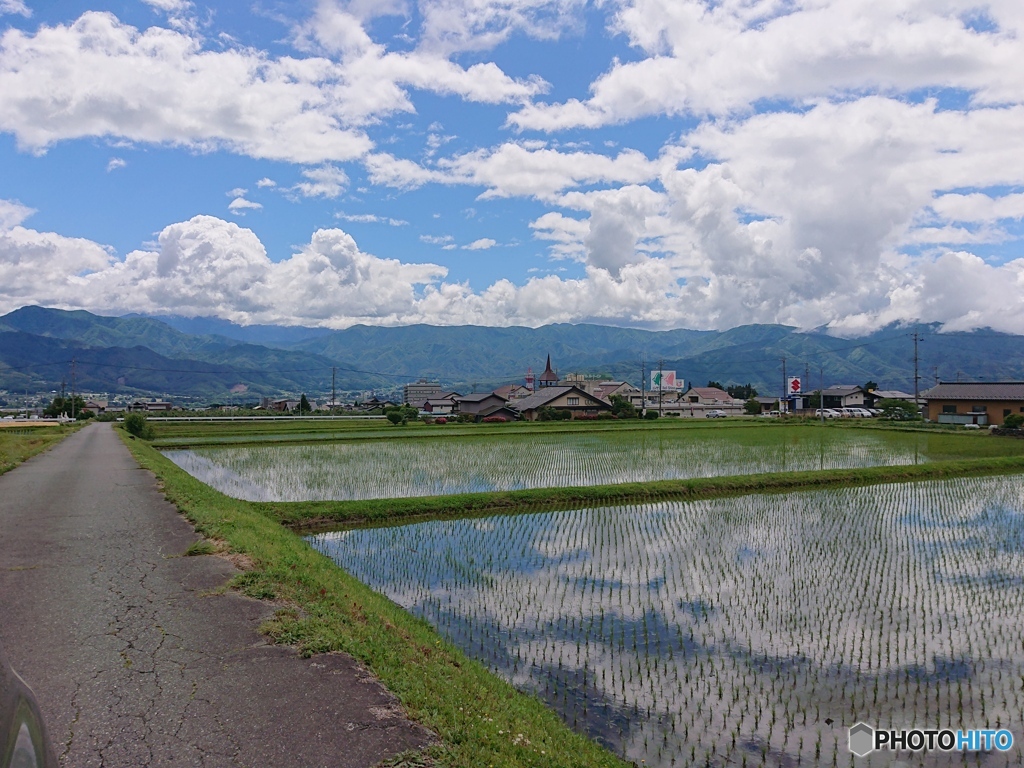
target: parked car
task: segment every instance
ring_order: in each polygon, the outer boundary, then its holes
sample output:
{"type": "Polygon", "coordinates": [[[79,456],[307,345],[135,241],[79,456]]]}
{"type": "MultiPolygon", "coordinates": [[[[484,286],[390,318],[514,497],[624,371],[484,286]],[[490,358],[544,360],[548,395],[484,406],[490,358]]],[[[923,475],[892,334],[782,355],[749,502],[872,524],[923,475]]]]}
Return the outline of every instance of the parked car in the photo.
{"type": "Polygon", "coordinates": [[[708,418],[725,418],[727,415],[725,411],[718,409],[713,409],[706,412],[705,417],[708,418]]]}
{"type": "Polygon", "coordinates": [[[835,418],[839,417],[840,415],[836,410],[827,408],[822,411],[822,409],[816,409],[815,414],[816,417],[820,418],[823,416],[828,419],[835,418]]]}

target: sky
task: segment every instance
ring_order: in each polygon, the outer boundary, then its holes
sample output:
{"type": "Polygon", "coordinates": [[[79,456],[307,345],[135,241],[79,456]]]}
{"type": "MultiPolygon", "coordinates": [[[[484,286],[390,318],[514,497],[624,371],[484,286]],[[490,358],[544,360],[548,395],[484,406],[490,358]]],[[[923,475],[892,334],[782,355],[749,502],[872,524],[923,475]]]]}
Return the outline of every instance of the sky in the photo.
{"type": "Polygon", "coordinates": [[[588,322],[655,329],[725,329],[749,323],[779,323],[855,337],[894,323],[936,322],[953,331],[983,327],[1024,334],[1024,5],[1018,0],[237,0],[0,0],[0,313],[33,304],[115,315],[131,313],[216,317],[238,322],[342,328],[356,324],[523,325],[588,322]]]}

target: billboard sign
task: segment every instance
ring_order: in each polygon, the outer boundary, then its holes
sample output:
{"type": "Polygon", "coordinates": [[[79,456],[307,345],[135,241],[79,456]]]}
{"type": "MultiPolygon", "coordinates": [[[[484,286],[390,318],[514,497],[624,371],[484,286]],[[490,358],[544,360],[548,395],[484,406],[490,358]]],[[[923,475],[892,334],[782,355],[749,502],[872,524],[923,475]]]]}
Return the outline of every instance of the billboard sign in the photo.
{"type": "Polygon", "coordinates": [[[787,395],[791,395],[802,394],[802,382],[801,377],[788,377],[787,395]]]}
{"type": "Polygon", "coordinates": [[[665,390],[682,388],[683,380],[676,379],[676,371],[660,370],[653,370],[651,373],[651,390],[665,390]]]}

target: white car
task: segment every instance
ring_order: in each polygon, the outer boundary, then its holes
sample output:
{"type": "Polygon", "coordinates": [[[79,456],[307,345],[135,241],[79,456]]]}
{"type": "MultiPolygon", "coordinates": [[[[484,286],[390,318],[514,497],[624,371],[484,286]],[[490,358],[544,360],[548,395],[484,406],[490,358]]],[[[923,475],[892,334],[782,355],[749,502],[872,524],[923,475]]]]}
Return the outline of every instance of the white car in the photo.
{"type": "Polygon", "coordinates": [[[815,410],[815,416],[819,418],[823,417],[829,419],[838,417],[840,414],[833,409],[827,409],[827,408],[823,410],[819,408],[815,410]]]}
{"type": "Polygon", "coordinates": [[[713,409],[706,412],[705,417],[708,418],[725,418],[727,415],[725,411],[718,409],[713,409]]]}

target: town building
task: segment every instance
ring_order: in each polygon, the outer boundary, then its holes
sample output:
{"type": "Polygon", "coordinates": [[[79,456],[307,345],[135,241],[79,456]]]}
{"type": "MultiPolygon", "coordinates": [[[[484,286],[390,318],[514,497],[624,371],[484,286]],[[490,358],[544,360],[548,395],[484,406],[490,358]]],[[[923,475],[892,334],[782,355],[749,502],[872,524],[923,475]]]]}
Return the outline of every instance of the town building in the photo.
{"type": "Polygon", "coordinates": [[[403,385],[403,403],[407,405],[413,405],[419,407],[428,400],[433,399],[442,399],[443,391],[439,382],[430,382],[425,379],[419,379],[417,382],[403,385]]]}
{"type": "Polygon", "coordinates": [[[507,402],[506,398],[502,397],[495,393],[492,392],[488,393],[476,393],[467,395],[459,396],[454,399],[458,412],[474,415],[478,415],[485,411],[492,411],[497,408],[505,406],[507,402]]]}
{"type": "Polygon", "coordinates": [[[1001,426],[1006,417],[1014,413],[1024,415],[1024,382],[941,382],[920,395],[927,402],[927,420],[940,423],[961,424],[975,424],[979,426],[1001,426]]]}
{"type": "Polygon", "coordinates": [[[680,399],[690,404],[696,404],[713,407],[720,407],[734,404],[734,398],[725,391],[717,387],[691,387],[682,394],[680,399]]]}
{"type": "Polygon", "coordinates": [[[174,406],[170,401],[146,401],[136,400],[128,406],[128,411],[143,412],[166,412],[172,410],[174,406]]]}
{"type": "Polygon", "coordinates": [[[886,399],[903,400],[909,402],[913,402],[914,398],[913,394],[908,393],[898,390],[872,390],[870,394],[875,398],[875,402],[886,399]]]}
{"type": "Polygon", "coordinates": [[[538,382],[539,388],[544,388],[553,387],[558,385],[558,377],[551,367],[551,359],[550,354],[548,354],[544,372],[540,376],[538,382]]]}
{"type": "Polygon", "coordinates": [[[822,407],[828,409],[835,409],[847,407],[871,407],[875,399],[861,387],[854,385],[836,385],[825,389],[822,393],[822,407]]]}
{"type": "Polygon", "coordinates": [[[581,415],[592,416],[611,409],[609,404],[574,386],[547,386],[527,398],[510,402],[508,405],[520,413],[524,419],[532,421],[537,419],[541,408],[549,407],[558,410],[568,410],[572,413],[574,418],[581,415]]]}
{"type": "Polygon", "coordinates": [[[507,401],[521,399],[527,397],[532,394],[533,390],[525,386],[517,384],[508,384],[494,389],[493,392],[507,401]]]}
{"type": "Polygon", "coordinates": [[[488,408],[478,413],[476,419],[478,422],[488,418],[499,418],[508,421],[517,421],[520,417],[519,412],[507,405],[502,405],[488,408]]]}
{"type": "Polygon", "coordinates": [[[422,411],[437,416],[446,416],[454,413],[457,409],[457,404],[454,398],[441,398],[439,399],[430,399],[422,403],[414,405],[422,411]]]}
{"type": "Polygon", "coordinates": [[[301,402],[302,401],[298,400],[287,398],[271,399],[268,405],[264,406],[269,409],[280,412],[292,411],[298,408],[301,402]]]}

